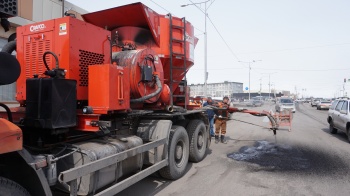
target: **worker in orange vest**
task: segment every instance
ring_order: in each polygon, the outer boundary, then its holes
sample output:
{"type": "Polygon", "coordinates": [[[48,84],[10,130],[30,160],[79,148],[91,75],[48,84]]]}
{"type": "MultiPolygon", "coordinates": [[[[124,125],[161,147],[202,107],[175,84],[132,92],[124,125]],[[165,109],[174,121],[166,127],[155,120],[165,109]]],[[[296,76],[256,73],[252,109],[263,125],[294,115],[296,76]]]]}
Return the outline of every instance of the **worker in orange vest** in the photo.
{"type": "Polygon", "coordinates": [[[229,114],[228,110],[224,110],[229,107],[228,103],[229,99],[226,95],[223,99],[223,101],[218,103],[217,106],[218,107],[221,109],[217,110],[216,111],[215,131],[215,143],[217,143],[221,140],[222,143],[226,144],[227,142],[227,140],[225,138],[227,122],[229,115],[229,114]],[[220,135],[220,131],[221,131],[221,135],[220,135]],[[219,134],[220,136],[220,140],[219,138],[219,134]]]}

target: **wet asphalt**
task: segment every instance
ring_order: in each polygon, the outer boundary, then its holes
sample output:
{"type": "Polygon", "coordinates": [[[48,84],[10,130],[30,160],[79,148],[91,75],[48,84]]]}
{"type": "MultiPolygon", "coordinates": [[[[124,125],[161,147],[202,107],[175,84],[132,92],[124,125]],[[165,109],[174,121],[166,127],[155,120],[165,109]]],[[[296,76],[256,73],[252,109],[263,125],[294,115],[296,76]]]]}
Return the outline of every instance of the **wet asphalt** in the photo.
{"type": "MultiPolygon", "coordinates": [[[[184,177],[176,181],[168,181],[156,176],[149,177],[123,191],[118,195],[248,195],[343,195],[350,196],[350,145],[344,133],[332,134],[328,131],[327,111],[320,111],[306,103],[297,105],[297,110],[293,117],[291,131],[286,127],[280,127],[275,137],[269,129],[258,126],[269,127],[263,117],[255,117],[248,114],[234,113],[228,124],[227,136],[228,144],[216,144],[212,141],[207,157],[201,163],[189,163],[187,172],[184,177]],[[244,122],[260,125],[255,126],[244,122]]],[[[258,111],[267,110],[273,110],[274,105],[268,103],[261,107],[251,108],[258,111]]]]}

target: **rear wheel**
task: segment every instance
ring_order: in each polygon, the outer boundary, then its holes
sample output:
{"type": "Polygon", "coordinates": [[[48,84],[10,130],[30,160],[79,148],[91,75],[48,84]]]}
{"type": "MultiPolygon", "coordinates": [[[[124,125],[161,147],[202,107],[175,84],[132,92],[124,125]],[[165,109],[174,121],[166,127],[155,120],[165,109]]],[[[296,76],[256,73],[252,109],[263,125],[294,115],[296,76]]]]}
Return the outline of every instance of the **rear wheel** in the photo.
{"type": "Polygon", "coordinates": [[[15,182],[6,178],[0,177],[0,196],[30,196],[29,192],[21,186],[15,182]]]}
{"type": "Polygon", "coordinates": [[[337,129],[335,128],[334,127],[333,121],[331,120],[330,119],[329,126],[330,133],[335,134],[337,133],[337,129]]]}
{"type": "Polygon", "coordinates": [[[200,120],[193,120],[191,121],[190,121],[187,127],[187,129],[189,137],[190,144],[189,155],[189,160],[193,162],[199,162],[204,159],[205,155],[206,155],[207,139],[207,133],[205,124],[200,120]]]}
{"type": "Polygon", "coordinates": [[[172,130],[170,132],[169,138],[168,153],[168,157],[169,165],[163,168],[159,171],[160,175],[164,178],[172,180],[175,180],[183,176],[185,173],[188,162],[189,154],[189,142],[188,135],[184,127],[180,126],[172,126],[172,130]]]}

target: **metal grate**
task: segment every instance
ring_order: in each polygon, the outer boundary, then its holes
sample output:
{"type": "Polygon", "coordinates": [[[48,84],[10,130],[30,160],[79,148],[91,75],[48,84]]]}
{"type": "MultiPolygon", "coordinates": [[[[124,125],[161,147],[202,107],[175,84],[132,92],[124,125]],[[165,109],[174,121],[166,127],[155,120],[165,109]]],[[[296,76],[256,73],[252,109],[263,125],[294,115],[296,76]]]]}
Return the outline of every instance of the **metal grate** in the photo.
{"type": "Polygon", "coordinates": [[[80,54],[79,53],[80,58],[79,61],[79,65],[80,69],[79,70],[80,72],[79,77],[80,75],[79,86],[88,86],[88,66],[90,65],[103,64],[104,60],[104,55],[87,51],[81,50],[79,50],[80,54]]]}
{"type": "Polygon", "coordinates": [[[17,0],[0,0],[0,12],[3,13],[4,13],[10,16],[17,16],[17,0]]]}
{"type": "MultiPolygon", "coordinates": [[[[49,40],[45,40],[39,39],[41,40],[34,40],[34,38],[31,42],[27,42],[26,44],[25,57],[26,68],[25,72],[26,74],[26,78],[32,78],[34,74],[38,74],[39,75],[44,73],[45,69],[44,64],[42,58],[43,54],[45,51],[49,51],[51,46],[51,41],[49,40]]],[[[46,60],[49,66],[51,65],[51,56],[47,55],[46,60]]]]}

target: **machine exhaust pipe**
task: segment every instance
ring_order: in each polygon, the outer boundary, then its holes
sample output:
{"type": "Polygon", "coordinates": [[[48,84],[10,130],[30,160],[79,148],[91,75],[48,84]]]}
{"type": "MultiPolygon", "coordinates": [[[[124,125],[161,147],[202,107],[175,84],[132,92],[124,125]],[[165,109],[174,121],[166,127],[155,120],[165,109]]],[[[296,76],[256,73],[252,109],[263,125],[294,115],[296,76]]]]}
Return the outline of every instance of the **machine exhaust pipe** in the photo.
{"type": "Polygon", "coordinates": [[[5,85],[10,84],[16,81],[20,75],[21,71],[21,68],[19,63],[15,56],[11,55],[12,52],[16,50],[16,42],[15,40],[7,43],[2,49],[0,53],[0,85],[5,85]]]}
{"type": "Polygon", "coordinates": [[[14,40],[9,42],[2,48],[1,52],[5,52],[10,54],[14,51],[16,50],[16,40],[14,40]]]}
{"type": "Polygon", "coordinates": [[[169,112],[173,112],[174,111],[173,108],[174,110],[173,106],[169,105],[168,104],[165,108],[165,110],[169,112]]]}

